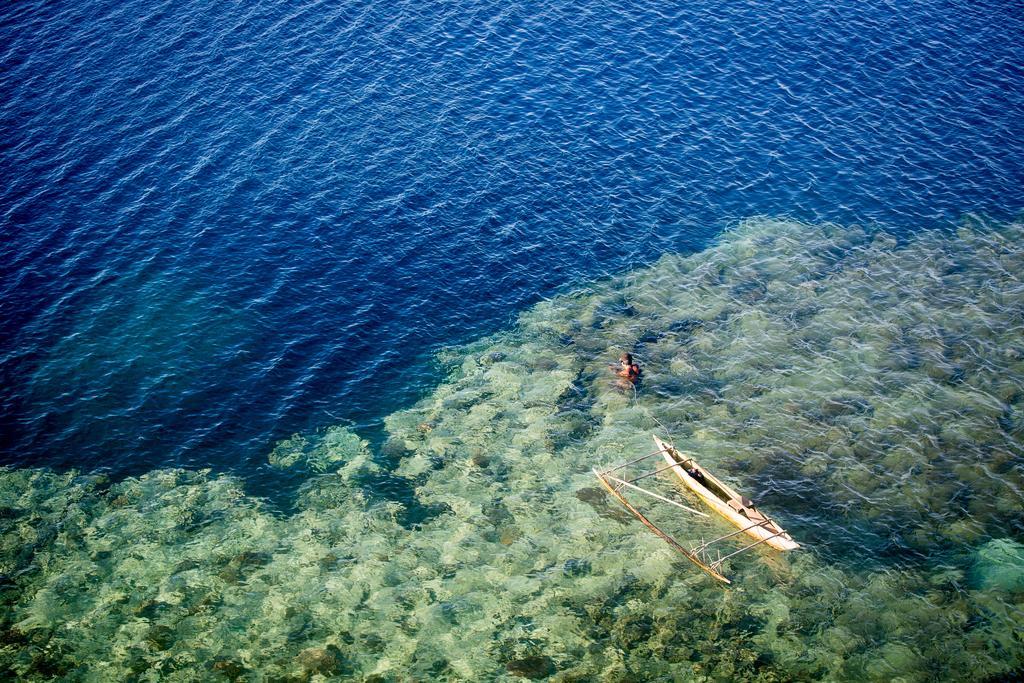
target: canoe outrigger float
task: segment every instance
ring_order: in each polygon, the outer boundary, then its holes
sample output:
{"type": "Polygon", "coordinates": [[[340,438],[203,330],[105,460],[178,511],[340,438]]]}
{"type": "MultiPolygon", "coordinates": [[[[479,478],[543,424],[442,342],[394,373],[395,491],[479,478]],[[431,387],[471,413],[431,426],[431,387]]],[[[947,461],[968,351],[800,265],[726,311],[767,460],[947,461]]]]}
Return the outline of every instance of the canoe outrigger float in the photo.
{"type": "Polygon", "coordinates": [[[720,571],[724,561],[763,544],[781,550],[791,550],[800,547],[776,522],[758,510],[751,501],[714,476],[693,459],[654,435],[654,441],[658,451],[624,463],[600,470],[594,469],[594,474],[608,491],[647,527],[712,577],[726,584],[731,583],[720,571]],[[709,517],[705,513],[637,485],[638,481],[670,470],[691,491],[716,512],[740,529],[687,549],[652,522],[626,499],[625,491],[638,492],[702,517],[709,517]],[[746,533],[756,541],[723,556],[719,551],[713,559],[710,552],[712,545],[746,533]],[[627,479],[623,470],[658,455],[662,455],[667,464],[627,479]]]}

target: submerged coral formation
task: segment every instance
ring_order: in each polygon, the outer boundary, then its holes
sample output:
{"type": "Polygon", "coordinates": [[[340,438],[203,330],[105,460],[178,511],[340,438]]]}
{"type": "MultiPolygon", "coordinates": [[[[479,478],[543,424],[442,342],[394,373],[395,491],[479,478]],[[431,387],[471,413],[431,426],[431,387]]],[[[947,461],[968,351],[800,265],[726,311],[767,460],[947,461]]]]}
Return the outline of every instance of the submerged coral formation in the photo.
{"type": "Polygon", "coordinates": [[[324,434],[313,442],[299,434],[295,434],[277,444],[268,457],[268,462],[276,468],[285,469],[301,464],[311,471],[321,473],[341,467],[338,472],[346,476],[354,472],[367,469],[378,470],[369,448],[369,443],[357,435],[351,428],[343,426],[332,426],[324,434]]]}
{"type": "MultiPolygon", "coordinates": [[[[370,680],[974,680],[1008,675],[1024,666],[1023,335],[1024,227],[969,225],[953,233],[924,232],[901,244],[881,232],[763,220],[747,222],[704,253],[666,256],[654,265],[539,304],[522,315],[516,329],[439,355],[448,377],[429,397],[385,420],[389,438],[378,453],[344,427],[279,443],[269,460],[282,468],[305,462],[313,473],[300,490],[295,514],[277,514],[243,492],[232,476],[165,470],[113,484],[98,476],[9,469],[0,471],[0,673],[25,679],[307,680],[336,677],[370,680]],[[620,510],[597,486],[589,468],[650,451],[650,432],[664,430],[781,521],[805,549],[744,555],[728,564],[733,587],[716,585],[620,510]],[[627,349],[646,369],[637,392],[615,385],[607,364],[627,349]]],[[[720,521],[664,518],[683,539],[720,533],[720,521]]]]}

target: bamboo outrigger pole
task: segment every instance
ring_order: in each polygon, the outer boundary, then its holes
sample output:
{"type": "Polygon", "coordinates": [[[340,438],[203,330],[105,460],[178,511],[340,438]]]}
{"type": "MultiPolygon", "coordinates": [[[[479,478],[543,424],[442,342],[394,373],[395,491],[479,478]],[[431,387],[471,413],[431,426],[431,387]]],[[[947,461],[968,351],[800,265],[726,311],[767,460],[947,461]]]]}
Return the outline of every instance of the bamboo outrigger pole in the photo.
{"type": "Polygon", "coordinates": [[[592,471],[609,492],[614,496],[640,521],[652,531],[706,573],[717,580],[726,584],[731,584],[731,581],[711,566],[703,561],[693,553],[687,549],[645,517],[641,512],[631,505],[619,491],[611,485],[605,477],[605,474],[595,469],[592,471]]]}

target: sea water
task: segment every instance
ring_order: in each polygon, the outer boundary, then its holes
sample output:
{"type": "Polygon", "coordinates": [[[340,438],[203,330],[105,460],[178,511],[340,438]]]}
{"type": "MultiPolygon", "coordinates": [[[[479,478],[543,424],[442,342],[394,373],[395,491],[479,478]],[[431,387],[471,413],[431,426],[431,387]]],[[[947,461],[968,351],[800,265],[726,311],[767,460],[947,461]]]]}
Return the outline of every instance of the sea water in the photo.
{"type": "MultiPolygon", "coordinates": [[[[1021,147],[1020,15],[1002,6],[929,2],[902,8],[883,3],[610,7],[596,4],[234,4],[184,3],[15,4],[0,11],[5,66],[0,74],[0,292],[0,671],[13,678],[274,680],[337,677],[373,680],[980,680],[1013,677],[1022,665],[1021,392],[1021,147]],[[796,553],[752,552],[726,563],[732,586],[721,588],[647,531],[601,490],[590,468],[651,452],[651,432],[665,433],[779,520],[803,546],[796,553]],[[614,384],[607,365],[629,350],[645,369],[636,393],[614,384]]],[[[724,524],[653,510],[651,517],[687,545],[730,531],[724,524]]]]}
{"type": "MultiPolygon", "coordinates": [[[[204,470],[162,469],[116,482],[104,475],[19,468],[3,470],[4,664],[19,676],[277,679],[337,676],[384,680],[543,678],[562,680],[936,680],[999,677],[1020,666],[1024,563],[1021,449],[1024,352],[1019,328],[1024,299],[1020,225],[966,225],[957,232],[923,232],[902,245],[885,232],[757,219],[725,234],[715,246],[689,257],[666,255],[658,263],[531,307],[511,329],[439,355],[444,380],[428,397],[385,418],[387,439],[378,450],[345,425],[282,440],[267,456],[273,468],[306,467],[293,512],[282,514],[245,492],[238,477],[204,470]],[[725,564],[734,584],[723,589],[633,520],[599,486],[589,468],[651,451],[651,432],[660,431],[777,517],[804,547],[791,553],[751,552],[725,564]],[[630,349],[646,368],[640,390],[623,390],[608,370],[611,349],[630,349]],[[407,496],[387,495],[391,480],[402,480],[407,496]]],[[[729,532],[725,523],[657,512],[651,516],[686,544],[729,532]]]]}

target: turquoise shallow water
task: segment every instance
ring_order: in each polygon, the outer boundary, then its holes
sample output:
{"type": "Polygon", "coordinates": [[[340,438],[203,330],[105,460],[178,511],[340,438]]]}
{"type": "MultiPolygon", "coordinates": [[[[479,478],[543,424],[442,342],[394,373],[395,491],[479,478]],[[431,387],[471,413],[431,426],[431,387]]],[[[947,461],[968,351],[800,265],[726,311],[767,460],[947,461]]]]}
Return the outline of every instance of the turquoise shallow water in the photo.
{"type": "MultiPolygon", "coordinates": [[[[920,232],[906,241],[858,228],[756,219],[726,233],[714,246],[690,256],[667,254],[653,264],[544,301],[525,311],[509,330],[440,352],[435,367],[444,379],[419,403],[386,416],[384,441],[373,446],[347,425],[288,437],[266,453],[268,467],[305,472],[292,512],[277,511],[244,491],[239,478],[206,470],[163,469],[115,482],[100,474],[2,469],[0,668],[22,679],[312,680],[331,677],[378,680],[1008,680],[1024,667],[1024,461],[1021,225],[968,222],[957,230],[920,232]],[[662,429],[780,521],[805,548],[793,553],[756,552],[726,564],[732,587],[714,584],[616,506],[589,473],[591,467],[651,451],[650,432],[662,429]],[[646,370],[637,395],[617,389],[606,367],[623,349],[634,353],[646,370]]],[[[688,543],[729,530],[722,523],[654,512],[659,523],[688,543]]]]}

